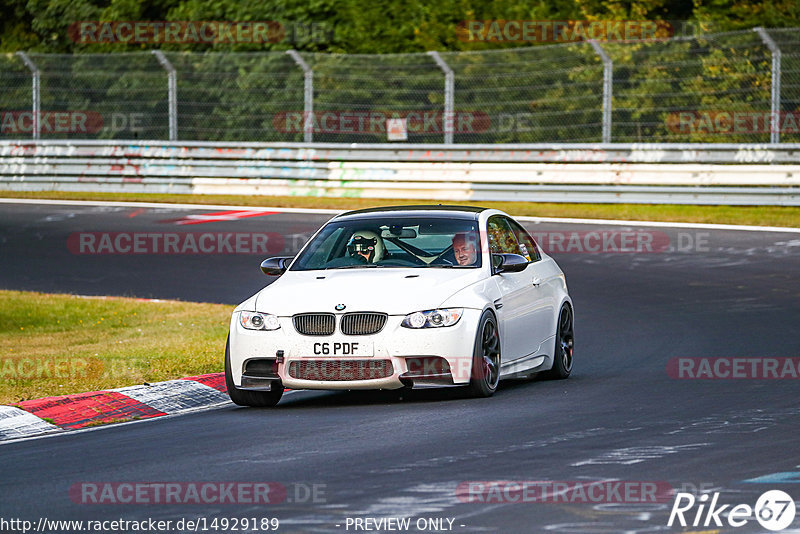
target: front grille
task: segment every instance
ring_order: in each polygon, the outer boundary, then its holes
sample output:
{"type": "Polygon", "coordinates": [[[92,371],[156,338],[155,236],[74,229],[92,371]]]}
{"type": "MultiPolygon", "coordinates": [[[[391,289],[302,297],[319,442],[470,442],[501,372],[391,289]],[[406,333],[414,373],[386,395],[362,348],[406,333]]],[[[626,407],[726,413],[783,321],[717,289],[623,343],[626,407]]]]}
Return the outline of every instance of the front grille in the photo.
{"type": "Polygon", "coordinates": [[[333,381],[366,380],[385,378],[392,376],[394,370],[390,360],[302,360],[291,362],[289,366],[289,377],[306,380],[333,381]]]}
{"type": "Polygon", "coordinates": [[[301,334],[313,336],[323,336],[333,334],[335,329],[335,316],[331,313],[309,313],[305,314],[300,314],[293,316],[293,323],[296,330],[301,334]]]}
{"type": "Polygon", "coordinates": [[[367,335],[374,334],[382,330],[387,320],[387,315],[382,313],[366,312],[356,312],[354,313],[348,313],[342,316],[340,327],[342,333],[348,335],[367,335]]]}

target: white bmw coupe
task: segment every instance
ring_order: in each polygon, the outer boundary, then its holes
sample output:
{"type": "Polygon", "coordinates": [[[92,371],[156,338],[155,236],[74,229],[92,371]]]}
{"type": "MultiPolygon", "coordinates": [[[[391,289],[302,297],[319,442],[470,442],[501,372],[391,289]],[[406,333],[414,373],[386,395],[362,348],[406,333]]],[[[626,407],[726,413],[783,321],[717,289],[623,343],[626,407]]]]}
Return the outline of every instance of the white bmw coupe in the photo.
{"type": "Polygon", "coordinates": [[[502,378],[523,377],[540,372],[557,379],[569,377],[573,363],[573,308],[563,272],[552,258],[542,252],[526,230],[508,215],[495,209],[441,205],[389,207],[354,211],[335,216],[312,237],[294,258],[280,257],[264,260],[261,270],[279,278],[233,310],[225,358],[226,389],[235,404],[250,406],[275,406],[286,389],[390,389],[437,386],[465,386],[473,396],[491,397],[502,378]]]}

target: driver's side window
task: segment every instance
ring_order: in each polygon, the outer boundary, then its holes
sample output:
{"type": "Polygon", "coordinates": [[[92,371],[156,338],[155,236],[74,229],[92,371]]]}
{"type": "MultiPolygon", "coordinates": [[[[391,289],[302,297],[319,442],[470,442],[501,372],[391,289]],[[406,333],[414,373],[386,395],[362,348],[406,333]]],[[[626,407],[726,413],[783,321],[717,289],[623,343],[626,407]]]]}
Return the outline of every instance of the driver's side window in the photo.
{"type": "Polygon", "coordinates": [[[509,223],[517,239],[521,253],[530,262],[535,262],[540,260],[541,256],[537,245],[524,228],[514,221],[510,219],[509,223]]]}
{"type": "Polygon", "coordinates": [[[488,222],[488,235],[490,251],[493,254],[507,253],[520,254],[520,249],[513,232],[509,226],[508,222],[503,218],[499,216],[492,216],[488,222]]]}

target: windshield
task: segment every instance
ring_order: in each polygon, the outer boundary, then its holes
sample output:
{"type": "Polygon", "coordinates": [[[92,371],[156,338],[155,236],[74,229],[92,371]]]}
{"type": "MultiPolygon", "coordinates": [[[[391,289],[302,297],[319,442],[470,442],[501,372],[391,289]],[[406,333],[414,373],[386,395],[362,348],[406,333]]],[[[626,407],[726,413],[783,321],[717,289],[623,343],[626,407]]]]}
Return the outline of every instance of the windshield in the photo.
{"type": "Polygon", "coordinates": [[[474,220],[439,218],[395,217],[354,219],[330,222],[317,234],[292,265],[291,271],[330,269],[392,267],[413,268],[478,268],[482,265],[478,223],[474,220]]]}

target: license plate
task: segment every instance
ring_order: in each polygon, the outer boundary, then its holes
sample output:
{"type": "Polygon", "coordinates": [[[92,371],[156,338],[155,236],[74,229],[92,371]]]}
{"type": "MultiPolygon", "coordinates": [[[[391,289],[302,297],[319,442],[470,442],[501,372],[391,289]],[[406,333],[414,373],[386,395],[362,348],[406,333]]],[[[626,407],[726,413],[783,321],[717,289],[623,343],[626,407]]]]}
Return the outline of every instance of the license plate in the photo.
{"type": "Polygon", "coordinates": [[[343,356],[372,357],[374,353],[374,345],[372,341],[351,341],[309,341],[305,343],[300,354],[303,356],[319,356],[336,357],[343,356]]]}

